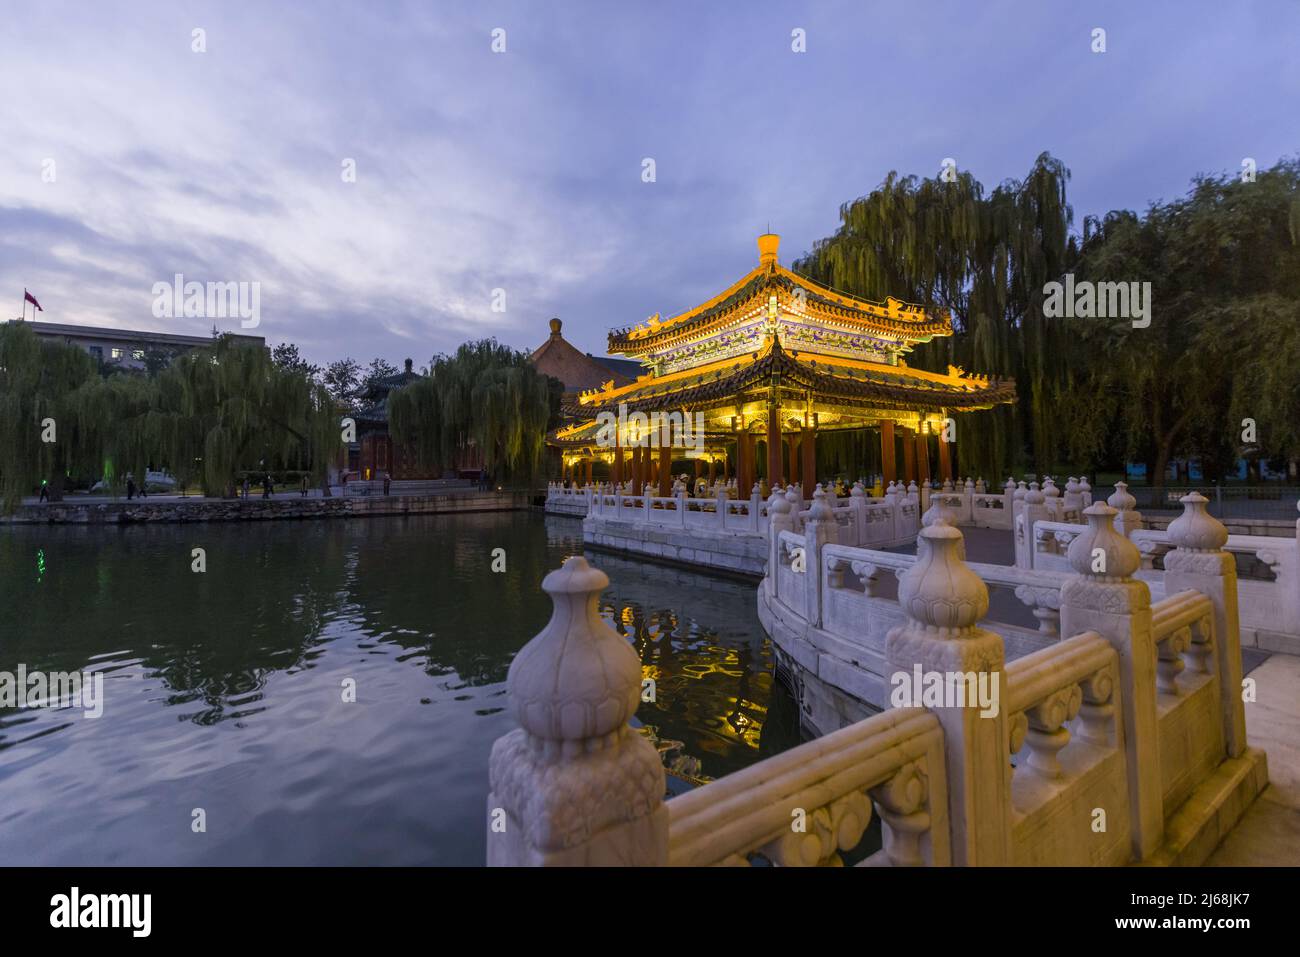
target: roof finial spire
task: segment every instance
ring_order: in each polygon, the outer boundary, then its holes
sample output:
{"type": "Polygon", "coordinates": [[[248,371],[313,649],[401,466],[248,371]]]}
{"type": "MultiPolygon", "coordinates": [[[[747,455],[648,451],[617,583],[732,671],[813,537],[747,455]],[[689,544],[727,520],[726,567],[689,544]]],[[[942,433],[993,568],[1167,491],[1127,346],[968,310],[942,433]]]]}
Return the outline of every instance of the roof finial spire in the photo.
{"type": "Polygon", "coordinates": [[[758,237],[757,243],[760,255],[760,265],[774,265],[777,260],[780,239],[779,235],[769,232],[758,237]]]}

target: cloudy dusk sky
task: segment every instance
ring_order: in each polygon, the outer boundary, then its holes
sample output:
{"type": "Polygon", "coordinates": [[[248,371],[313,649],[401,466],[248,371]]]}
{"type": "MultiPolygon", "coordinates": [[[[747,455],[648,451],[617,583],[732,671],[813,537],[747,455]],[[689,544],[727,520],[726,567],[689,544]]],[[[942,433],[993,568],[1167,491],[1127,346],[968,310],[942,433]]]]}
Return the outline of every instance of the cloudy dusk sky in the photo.
{"type": "Polygon", "coordinates": [[[891,170],[932,176],[948,156],[987,186],[1022,175],[1045,149],[1067,163],[1075,219],[1181,195],[1198,172],[1238,171],[1245,156],[1264,168],[1300,149],[1300,4],[1287,0],[1238,4],[1026,1],[1021,3],[429,2],[9,3],[0,35],[0,319],[17,317],[24,286],[41,299],[44,320],[206,335],[210,319],[154,319],[152,285],[181,272],[187,280],[261,282],[261,327],[268,343],[295,342],[311,361],[412,357],[419,366],[466,339],[490,335],[521,349],[541,344],[554,314],[579,348],[603,354],[607,329],[690,308],[756,264],[755,236],[771,224],[787,264],[837,227],[839,205],[872,190],[891,170]],[[1091,52],[1093,28],[1106,29],[1106,53],[1091,52]],[[791,51],[793,29],[805,30],[807,53],[791,51]],[[656,161],[656,182],[641,182],[645,157],[656,161]],[[492,290],[505,289],[506,311],[492,311],[492,290]],[[491,51],[495,28],[505,30],[505,53],[491,51]],[[192,50],[194,29],[205,31],[206,53],[192,50]],[[356,160],[355,184],[341,176],[344,160],[356,160]]]}

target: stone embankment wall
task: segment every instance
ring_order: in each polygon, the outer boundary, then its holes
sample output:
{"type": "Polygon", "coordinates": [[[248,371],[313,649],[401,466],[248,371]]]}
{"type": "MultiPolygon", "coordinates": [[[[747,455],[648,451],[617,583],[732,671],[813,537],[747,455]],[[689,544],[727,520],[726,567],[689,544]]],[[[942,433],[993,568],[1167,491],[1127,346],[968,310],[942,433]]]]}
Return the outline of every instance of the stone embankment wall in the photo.
{"type": "Polygon", "coordinates": [[[586,545],[602,550],[659,561],[678,566],[685,564],[757,581],[763,577],[766,566],[768,546],[760,533],[746,536],[732,533],[693,529],[675,529],[668,527],[588,519],[583,520],[583,538],[586,545]]]}
{"type": "Polygon", "coordinates": [[[338,518],[515,510],[529,509],[531,497],[527,492],[490,491],[465,494],[391,497],[376,496],[251,500],[197,498],[161,501],[75,502],[20,506],[13,515],[0,516],[0,524],[100,524],[175,523],[338,518]]]}

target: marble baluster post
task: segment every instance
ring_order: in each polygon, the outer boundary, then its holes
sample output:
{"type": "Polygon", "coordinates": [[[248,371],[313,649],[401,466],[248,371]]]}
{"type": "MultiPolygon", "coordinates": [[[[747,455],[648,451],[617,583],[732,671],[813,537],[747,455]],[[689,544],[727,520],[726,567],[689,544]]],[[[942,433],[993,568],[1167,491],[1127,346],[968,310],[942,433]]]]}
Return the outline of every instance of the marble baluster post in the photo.
{"type": "MultiPolygon", "coordinates": [[[[1001,636],[976,625],[988,611],[988,587],[960,558],[962,535],[956,527],[936,522],[918,532],[918,559],[899,579],[899,603],[906,622],[890,630],[885,640],[886,682],[897,689],[915,687],[914,675],[974,675],[974,688],[969,680],[956,685],[973,690],[960,701],[945,698],[939,706],[926,705],[943,727],[953,863],[959,866],[985,865],[1004,866],[1012,863],[1010,779],[1007,773],[1008,728],[1006,712],[992,703],[1006,701],[1004,676],[1005,652],[1001,636]]],[[[922,703],[891,694],[891,706],[919,707],[922,703]]]]}
{"type": "Polygon", "coordinates": [[[489,762],[490,791],[487,802],[487,861],[490,866],[649,866],[667,863],[669,815],[664,800],[667,776],[656,749],[629,725],[641,699],[641,661],[632,646],[601,620],[597,601],[610,579],[576,555],[545,577],[542,586],[554,603],[553,615],[544,629],[518,652],[507,671],[507,699],[519,727],[494,742],[489,762]]]}
{"type": "Polygon", "coordinates": [[[1242,684],[1242,668],[1236,563],[1232,554],[1223,549],[1229,537],[1226,527],[1207,511],[1208,499],[1196,492],[1180,498],[1185,512],[1168,526],[1169,541],[1177,547],[1165,555],[1165,591],[1168,596],[1186,589],[1193,589],[1209,597],[1214,607],[1213,660],[1218,683],[1226,756],[1239,757],[1247,747],[1242,684]]]}
{"type": "Polygon", "coordinates": [[[1120,678],[1119,693],[1124,734],[1132,851],[1138,861],[1148,858],[1160,846],[1164,831],[1156,674],[1157,653],[1153,636],[1150,594],[1147,584],[1132,577],[1142,563],[1136,546],[1114,529],[1115,508],[1096,502],[1083,511],[1088,525],[1070,544],[1067,558],[1074,573],[1061,588],[1061,634],[1067,638],[1088,631],[1096,631],[1108,640],[1118,653],[1120,678]]]}

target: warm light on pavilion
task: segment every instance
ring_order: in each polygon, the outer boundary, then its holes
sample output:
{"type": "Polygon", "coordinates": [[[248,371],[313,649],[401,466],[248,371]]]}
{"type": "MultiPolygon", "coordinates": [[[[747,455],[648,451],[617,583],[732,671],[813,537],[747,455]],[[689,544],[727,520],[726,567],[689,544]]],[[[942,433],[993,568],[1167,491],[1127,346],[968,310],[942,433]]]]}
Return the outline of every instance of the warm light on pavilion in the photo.
{"type": "MultiPolygon", "coordinates": [[[[618,388],[611,382],[579,394],[578,405],[593,418],[557,434],[556,439],[588,460],[612,461],[613,474],[631,478],[635,487],[655,473],[661,495],[671,486],[672,449],[646,450],[629,458],[596,448],[597,415],[631,411],[698,415],[706,428],[706,455],[692,454],[678,442],[676,459],[710,460],[730,448],[740,487],[747,488],[758,474],[787,479],[796,473],[810,495],[817,434],[849,430],[873,430],[881,435],[883,472],[893,480],[896,462],[895,442],[902,437],[906,472],[928,475],[930,457],[937,445],[939,474],[951,475],[951,449],[934,441],[949,413],[975,411],[1014,401],[1014,383],[969,374],[955,365],[940,373],[911,367],[899,358],[917,345],[952,333],[951,318],[889,296],[883,303],[852,297],[782,267],[778,261],[780,236],[769,232],[757,237],[759,263],[754,269],[701,305],[666,319],[657,314],[644,324],[610,333],[608,351],[639,361],[649,372],[618,388]],[[766,440],[766,468],[761,470],[755,443],[766,440]]],[[[618,439],[624,447],[637,444],[642,431],[633,422],[618,439]]]]}

